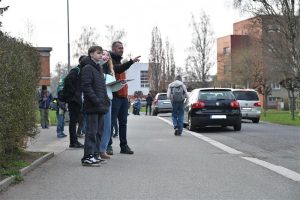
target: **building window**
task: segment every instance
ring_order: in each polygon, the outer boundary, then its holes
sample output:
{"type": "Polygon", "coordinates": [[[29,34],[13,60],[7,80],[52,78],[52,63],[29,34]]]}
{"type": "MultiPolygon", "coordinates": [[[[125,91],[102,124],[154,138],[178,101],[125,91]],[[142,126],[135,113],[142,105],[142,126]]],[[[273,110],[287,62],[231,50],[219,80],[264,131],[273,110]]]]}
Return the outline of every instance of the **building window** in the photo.
{"type": "Polygon", "coordinates": [[[279,83],[271,83],[271,88],[274,90],[280,90],[281,88],[279,83]]]}
{"type": "Polygon", "coordinates": [[[230,65],[224,65],[224,73],[225,75],[230,73],[230,65]]]}
{"type": "Polygon", "coordinates": [[[229,55],[230,51],[230,48],[229,47],[225,47],[224,49],[223,47],[223,54],[225,55],[229,55]]]}
{"type": "Polygon", "coordinates": [[[280,102],[284,100],[280,97],[268,97],[269,102],[280,102]]]}
{"type": "Polygon", "coordinates": [[[275,24],[271,25],[268,25],[267,28],[267,32],[270,32],[268,33],[273,32],[280,32],[280,26],[277,24],[273,25],[275,24]]]}
{"type": "Polygon", "coordinates": [[[140,71],[140,84],[141,88],[144,88],[149,87],[148,72],[149,71],[140,71]]]}

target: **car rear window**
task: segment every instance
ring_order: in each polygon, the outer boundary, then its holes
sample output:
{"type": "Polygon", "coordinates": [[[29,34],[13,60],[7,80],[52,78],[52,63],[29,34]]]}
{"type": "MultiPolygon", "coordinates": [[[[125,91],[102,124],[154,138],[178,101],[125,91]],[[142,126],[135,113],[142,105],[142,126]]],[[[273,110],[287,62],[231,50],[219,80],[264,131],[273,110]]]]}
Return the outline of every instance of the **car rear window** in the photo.
{"type": "Polygon", "coordinates": [[[158,100],[167,100],[167,94],[161,94],[159,95],[158,96],[158,100]]]}
{"type": "Polygon", "coordinates": [[[236,96],[237,100],[255,101],[258,101],[259,99],[259,98],[256,92],[252,91],[233,91],[234,95],[236,96]]]}
{"type": "Polygon", "coordinates": [[[235,98],[232,92],[230,91],[214,90],[208,90],[204,91],[200,91],[199,99],[202,100],[224,100],[233,99],[235,98]]]}

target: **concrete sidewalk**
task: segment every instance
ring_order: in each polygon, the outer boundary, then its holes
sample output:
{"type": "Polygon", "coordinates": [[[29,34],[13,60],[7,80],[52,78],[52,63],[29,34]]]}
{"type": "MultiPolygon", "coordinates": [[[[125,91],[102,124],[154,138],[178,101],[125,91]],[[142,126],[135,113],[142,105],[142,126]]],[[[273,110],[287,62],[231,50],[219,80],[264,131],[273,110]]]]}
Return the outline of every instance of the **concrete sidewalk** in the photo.
{"type": "Polygon", "coordinates": [[[28,141],[28,145],[27,149],[28,151],[41,152],[53,152],[56,154],[60,153],[68,148],[69,148],[69,135],[68,126],[65,126],[65,131],[64,131],[68,136],[64,138],[57,138],[56,131],[56,126],[50,126],[50,128],[48,129],[41,129],[41,127],[39,127],[40,132],[35,138],[28,141]]]}

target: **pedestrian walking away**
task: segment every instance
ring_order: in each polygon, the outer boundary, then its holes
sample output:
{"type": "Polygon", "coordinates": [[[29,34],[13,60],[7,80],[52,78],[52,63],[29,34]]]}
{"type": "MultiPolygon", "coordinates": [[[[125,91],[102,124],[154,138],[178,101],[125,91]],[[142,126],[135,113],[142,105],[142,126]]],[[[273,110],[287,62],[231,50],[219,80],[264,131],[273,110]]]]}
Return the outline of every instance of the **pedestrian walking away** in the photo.
{"type": "Polygon", "coordinates": [[[184,107],[184,101],[187,96],[187,91],[186,87],[183,83],[182,81],[182,77],[179,75],[177,75],[174,82],[173,82],[168,85],[167,96],[169,100],[170,98],[172,105],[172,116],[173,126],[175,131],[174,134],[179,137],[182,133],[183,127],[184,107]]]}
{"type": "Polygon", "coordinates": [[[69,116],[70,119],[69,124],[69,128],[70,142],[69,147],[72,148],[83,148],[83,146],[78,140],[76,128],[78,123],[79,123],[79,118],[81,114],[82,100],[82,91],[80,86],[81,84],[81,73],[83,66],[81,62],[86,56],[80,56],[78,66],[72,69],[71,70],[66,77],[64,81],[63,95],[65,100],[68,104],[69,116]]]}
{"type": "Polygon", "coordinates": [[[153,98],[151,94],[149,92],[146,98],[146,116],[148,112],[148,107],[149,109],[149,115],[151,115],[152,111],[152,106],[153,98]]]}
{"type": "Polygon", "coordinates": [[[104,115],[109,111],[110,103],[107,93],[104,76],[102,69],[99,63],[103,55],[103,51],[102,47],[98,46],[91,46],[88,51],[88,56],[83,59],[82,64],[83,64],[81,86],[83,90],[84,98],[83,110],[86,115],[86,131],[84,147],[84,154],[81,162],[83,166],[100,166],[101,159],[99,156],[99,147],[103,131],[104,115]]]}
{"type": "MultiPolygon", "coordinates": [[[[128,85],[126,84],[123,88],[118,91],[113,93],[112,108],[112,122],[118,120],[119,130],[119,134],[120,146],[121,150],[120,153],[127,154],[132,154],[134,153],[128,145],[127,142],[127,128],[128,106],[128,85]]],[[[117,80],[126,80],[126,76],[125,71],[130,68],[131,65],[140,60],[140,55],[126,62],[121,64],[122,57],[124,48],[122,42],[118,41],[114,41],[112,45],[112,50],[110,53],[112,60],[115,72],[115,76],[117,80]]],[[[112,136],[107,149],[107,153],[111,155],[113,154],[112,143],[112,136]]]]}

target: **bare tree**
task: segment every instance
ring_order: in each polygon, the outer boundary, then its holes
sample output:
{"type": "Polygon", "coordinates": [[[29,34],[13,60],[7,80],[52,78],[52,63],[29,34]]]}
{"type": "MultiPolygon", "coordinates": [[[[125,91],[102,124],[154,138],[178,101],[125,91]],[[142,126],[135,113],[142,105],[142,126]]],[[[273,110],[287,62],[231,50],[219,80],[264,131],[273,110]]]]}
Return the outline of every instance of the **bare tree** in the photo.
{"type": "MultiPolygon", "coordinates": [[[[106,43],[107,41],[109,48],[111,44],[115,41],[121,41],[126,35],[126,33],[124,29],[115,29],[114,25],[105,25],[106,29],[106,32],[107,30],[105,37],[106,41],[106,43]]],[[[125,45],[124,42],[123,43],[122,41],[123,45],[125,45]]]]}
{"type": "Polygon", "coordinates": [[[149,58],[149,80],[150,90],[152,90],[156,92],[159,92],[160,90],[160,86],[162,71],[162,64],[164,60],[164,56],[162,41],[160,32],[158,28],[159,27],[154,27],[152,31],[152,37],[150,53],[149,58]]]}
{"type": "Polygon", "coordinates": [[[300,48],[299,50],[300,42],[300,4],[299,0],[254,0],[256,1],[248,0],[235,0],[233,5],[243,11],[251,13],[255,16],[268,16],[269,25],[261,27],[264,29],[261,31],[271,32],[269,31],[276,32],[276,36],[263,38],[266,48],[270,49],[270,57],[273,63],[276,63],[274,69],[278,72],[283,79],[279,83],[288,90],[289,97],[291,104],[291,109],[292,119],[295,119],[295,91],[300,88],[300,48]]]}
{"type": "Polygon", "coordinates": [[[74,41],[75,51],[75,52],[73,55],[74,58],[76,58],[82,55],[87,55],[88,51],[88,48],[94,45],[96,45],[99,38],[99,34],[96,33],[96,28],[90,27],[82,27],[83,30],[79,38],[79,39],[74,41]]]}
{"type": "Polygon", "coordinates": [[[192,14],[192,20],[191,25],[193,33],[192,34],[192,43],[189,49],[189,55],[186,59],[186,71],[189,77],[188,76],[189,81],[197,80],[201,82],[201,86],[206,87],[209,76],[209,71],[213,65],[213,47],[215,39],[213,35],[212,29],[210,25],[210,19],[208,15],[203,11],[200,16],[199,22],[192,14]]]}
{"type": "MultiPolygon", "coordinates": [[[[8,10],[9,6],[3,6],[5,7],[0,7],[0,16],[2,16],[4,12],[8,10]]],[[[0,29],[2,27],[2,23],[0,20],[0,29]]],[[[1,3],[1,0],[0,1],[1,3]]]]}
{"type": "Polygon", "coordinates": [[[55,70],[55,74],[51,74],[51,91],[55,92],[56,94],[56,89],[59,81],[63,79],[67,76],[68,72],[67,64],[64,64],[59,62],[59,63],[56,64],[55,70]]]}
{"type": "Polygon", "coordinates": [[[165,63],[164,61],[165,69],[165,79],[167,84],[171,83],[174,80],[176,67],[174,57],[174,49],[175,48],[171,47],[170,42],[166,39],[164,51],[165,53],[165,63]]]}

